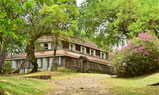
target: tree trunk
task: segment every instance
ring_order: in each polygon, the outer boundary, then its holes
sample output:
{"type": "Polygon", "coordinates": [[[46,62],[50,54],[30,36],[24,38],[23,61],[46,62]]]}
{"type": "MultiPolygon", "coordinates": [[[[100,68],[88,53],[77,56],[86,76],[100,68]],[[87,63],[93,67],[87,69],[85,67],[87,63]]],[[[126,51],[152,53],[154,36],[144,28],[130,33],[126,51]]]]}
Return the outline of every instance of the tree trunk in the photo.
{"type": "Polygon", "coordinates": [[[0,74],[4,73],[3,72],[3,68],[5,63],[5,58],[6,60],[7,53],[6,49],[3,49],[0,54],[0,74]]]}
{"type": "Polygon", "coordinates": [[[57,70],[57,66],[58,67],[56,62],[55,64],[56,53],[58,42],[58,38],[59,37],[55,36],[54,41],[54,55],[53,53],[52,63],[50,67],[51,67],[50,71],[54,70],[53,69],[57,70]]]}
{"type": "Polygon", "coordinates": [[[34,42],[35,41],[31,40],[30,41],[26,48],[27,55],[25,60],[17,69],[12,72],[15,73],[19,73],[22,68],[26,65],[29,64],[30,61],[33,66],[34,66],[31,72],[37,72],[38,68],[38,65],[35,57],[34,50],[35,49],[34,42]]]}
{"type": "Polygon", "coordinates": [[[29,57],[26,57],[25,62],[24,60],[22,64],[20,64],[20,65],[17,69],[12,72],[13,73],[19,73],[22,68],[26,65],[29,64],[29,57]]]}
{"type": "Polygon", "coordinates": [[[33,68],[31,72],[31,73],[36,72],[38,71],[38,67],[37,60],[36,60],[34,52],[35,48],[34,41],[30,41],[30,43],[27,47],[27,54],[29,54],[29,63],[30,61],[33,66],[33,68]]]}

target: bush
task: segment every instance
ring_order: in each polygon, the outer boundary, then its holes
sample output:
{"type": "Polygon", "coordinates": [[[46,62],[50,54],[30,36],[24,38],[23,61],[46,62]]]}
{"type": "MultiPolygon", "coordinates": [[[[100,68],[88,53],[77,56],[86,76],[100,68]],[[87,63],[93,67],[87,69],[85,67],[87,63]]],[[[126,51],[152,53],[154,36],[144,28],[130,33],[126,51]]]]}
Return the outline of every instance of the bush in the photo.
{"type": "Polygon", "coordinates": [[[12,69],[12,62],[10,61],[6,61],[4,67],[4,73],[11,73],[12,69]]]}
{"type": "Polygon", "coordinates": [[[70,69],[63,67],[59,67],[58,66],[57,71],[62,72],[77,72],[70,69]]]}
{"type": "Polygon", "coordinates": [[[154,72],[155,71],[159,69],[159,41],[157,37],[151,33],[150,32],[148,33],[140,33],[138,37],[135,37],[128,42],[127,46],[121,48],[120,51],[118,48],[116,52],[110,54],[111,61],[113,65],[114,70],[118,76],[127,77],[131,77],[145,74],[154,72]]]}

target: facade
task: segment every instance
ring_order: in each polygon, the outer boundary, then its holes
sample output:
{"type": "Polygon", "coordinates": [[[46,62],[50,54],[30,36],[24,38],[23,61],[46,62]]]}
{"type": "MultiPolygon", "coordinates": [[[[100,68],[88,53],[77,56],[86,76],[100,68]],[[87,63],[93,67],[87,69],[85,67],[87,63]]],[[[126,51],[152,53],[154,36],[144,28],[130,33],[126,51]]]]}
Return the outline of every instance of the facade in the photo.
{"type": "MultiPolygon", "coordinates": [[[[87,68],[87,71],[93,71],[103,73],[109,73],[109,68],[107,65],[108,62],[106,61],[107,57],[107,53],[103,51],[100,50],[96,45],[92,43],[87,40],[83,41],[80,41],[75,39],[69,42],[65,41],[61,41],[60,45],[58,45],[56,53],[56,56],[55,61],[58,65],[58,67],[64,67],[75,70],[80,71],[81,64],[79,62],[79,58],[80,56],[84,56],[87,57],[88,61],[86,67],[84,68],[87,68]]],[[[50,68],[52,61],[52,57],[54,52],[53,50],[52,37],[50,36],[45,36],[37,40],[40,47],[41,47],[45,50],[41,51],[40,52],[37,46],[35,50],[35,55],[37,60],[38,66],[38,68],[42,68],[44,70],[50,70],[50,68]]],[[[19,54],[13,55],[13,61],[12,68],[15,69],[24,61],[26,57],[26,53],[23,53],[19,54]]],[[[28,65],[24,67],[21,71],[21,73],[27,73],[29,68],[30,69],[34,67],[32,65],[30,62],[28,65]]],[[[7,60],[10,60],[11,57],[9,56],[8,55],[7,60]]]]}

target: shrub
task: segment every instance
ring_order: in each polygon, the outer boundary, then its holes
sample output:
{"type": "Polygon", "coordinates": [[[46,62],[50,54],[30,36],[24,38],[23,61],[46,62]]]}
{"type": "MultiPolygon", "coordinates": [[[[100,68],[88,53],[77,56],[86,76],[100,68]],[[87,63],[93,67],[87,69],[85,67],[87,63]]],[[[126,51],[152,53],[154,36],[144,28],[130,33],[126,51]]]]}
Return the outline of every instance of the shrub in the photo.
{"type": "Polygon", "coordinates": [[[62,72],[76,72],[72,70],[64,67],[59,67],[58,66],[57,71],[62,72]]]}
{"type": "Polygon", "coordinates": [[[154,72],[155,71],[158,69],[159,69],[159,42],[158,38],[154,35],[152,33],[148,32],[149,33],[140,33],[138,37],[135,37],[128,42],[127,46],[121,48],[120,51],[118,48],[116,52],[110,54],[111,61],[113,65],[114,70],[118,76],[127,77],[131,77],[145,74],[154,72]]]}
{"type": "Polygon", "coordinates": [[[4,72],[7,73],[11,73],[12,69],[12,62],[10,61],[6,61],[4,67],[4,72]]]}

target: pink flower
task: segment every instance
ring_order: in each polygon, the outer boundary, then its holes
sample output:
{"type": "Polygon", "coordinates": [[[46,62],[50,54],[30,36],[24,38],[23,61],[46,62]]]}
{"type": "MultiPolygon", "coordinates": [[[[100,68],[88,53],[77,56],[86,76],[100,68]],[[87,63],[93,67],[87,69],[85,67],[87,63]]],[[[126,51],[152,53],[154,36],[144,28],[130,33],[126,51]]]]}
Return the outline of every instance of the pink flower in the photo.
{"type": "Polygon", "coordinates": [[[151,34],[147,37],[150,38],[151,38],[152,34],[151,34]]]}
{"type": "Polygon", "coordinates": [[[110,56],[110,60],[111,59],[115,56],[110,56]]]}
{"type": "Polygon", "coordinates": [[[144,49],[144,47],[141,47],[141,49],[144,49]]]}
{"type": "Polygon", "coordinates": [[[135,45],[134,47],[137,48],[135,47],[140,47],[135,45]]]}
{"type": "Polygon", "coordinates": [[[126,48],[130,48],[129,43],[126,47],[126,48]]]}
{"type": "Polygon", "coordinates": [[[138,48],[139,51],[141,48],[138,48]]]}
{"type": "Polygon", "coordinates": [[[129,54],[132,56],[132,53],[129,54]]]}
{"type": "Polygon", "coordinates": [[[137,50],[136,48],[134,52],[137,52],[137,50]]]}
{"type": "Polygon", "coordinates": [[[116,51],[118,51],[118,47],[116,47],[116,51]]]}
{"type": "Polygon", "coordinates": [[[140,52],[143,52],[143,50],[140,50],[140,52]]]}
{"type": "Polygon", "coordinates": [[[146,39],[146,41],[149,41],[149,39],[146,39]]]}
{"type": "Polygon", "coordinates": [[[148,55],[150,54],[146,51],[143,53],[148,55]]]}
{"type": "Polygon", "coordinates": [[[140,37],[143,39],[147,38],[146,37],[147,33],[145,33],[143,32],[139,34],[139,38],[140,37]]]}

